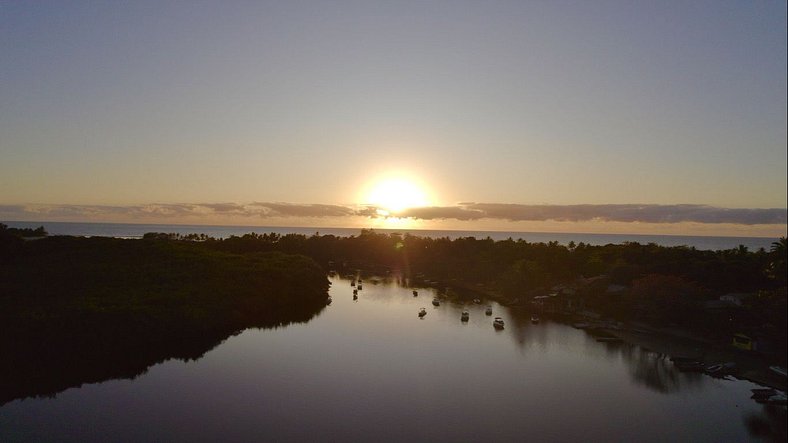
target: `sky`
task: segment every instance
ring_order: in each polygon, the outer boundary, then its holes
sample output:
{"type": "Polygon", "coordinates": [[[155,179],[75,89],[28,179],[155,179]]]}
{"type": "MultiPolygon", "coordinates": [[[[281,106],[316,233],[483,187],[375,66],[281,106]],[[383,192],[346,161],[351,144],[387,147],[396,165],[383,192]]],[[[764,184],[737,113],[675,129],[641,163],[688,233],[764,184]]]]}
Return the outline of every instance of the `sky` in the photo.
{"type": "Polygon", "coordinates": [[[0,2],[0,220],[149,222],[275,226],[372,227],[779,236],[787,233],[786,1],[700,1],[551,1],[165,2],[0,2]]]}

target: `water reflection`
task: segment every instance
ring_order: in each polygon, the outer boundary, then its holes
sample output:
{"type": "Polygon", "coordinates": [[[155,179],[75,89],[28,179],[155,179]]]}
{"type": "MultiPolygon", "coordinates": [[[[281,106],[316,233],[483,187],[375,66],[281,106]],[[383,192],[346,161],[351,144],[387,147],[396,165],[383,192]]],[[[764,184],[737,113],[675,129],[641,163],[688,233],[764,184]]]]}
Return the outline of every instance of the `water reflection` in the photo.
{"type": "MultiPolygon", "coordinates": [[[[496,315],[504,315],[506,319],[506,330],[495,330],[503,335],[511,338],[523,352],[530,350],[545,352],[554,347],[573,347],[570,342],[573,335],[580,335],[582,352],[588,355],[600,356],[604,354],[604,359],[619,360],[625,364],[632,380],[655,392],[666,394],[700,389],[704,375],[700,373],[682,372],[675,368],[668,355],[646,349],[634,344],[617,342],[607,343],[597,342],[596,338],[584,331],[575,331],[566,324],[553,322],[549,319],[543,319],[541,323],[533,324],[530,318],[531,312],[527,309],[506,307],[484,299],[480,305],[494,304],[496,315]]],[[[458,312],[462,310],[476,305],[471,300],[478,293],[455,293],[451,300],[454,304],[447,304],[458,312]]],[[[393,284],[401,288],[411,288],[407,279],[399,276],[395,278],[382,278],[378,283],[393,284]]],[[[399,291],[383,292],[383,298],[388,302],[401,297],[399,291]]],[[[436,294],[442,291],[432,289],[436,294]]]]}
{"type": "Polygon", "coordinates": [[[113,379],[134,379],[145,373],[152,366],[171,359],[190,361],[196,360],[222,343],[229,337],[239,334],[244,328],[268,329],[275,330],[289,325],[306,323],[326,309],[323,304],[310,304],[281,308],[272,316],[261,316],[255,321],[241,325],[229,323],[221,327],[201,331],[183,330],[174,327],[165,335],[152,336],[147,330],[131,328],[123,330],[125,335],[121,336],[117,333],[120,329],[106,324],[102,330],[85,332],[77,325],[63,324],[56,336],[39,331],[15,338],[12,346],[4,346],[0,355],[0,405],[16,399],[31,397],[50,397],[66,389],[86,383],[97,383],[113,379]]]}
{"type": "Polygon", "coordinates": [[[634,380],[657,392],[670,393],[693,388],[697,389],[700,385],[702,374],[698,373],[683,373],[677,370],[667,355],[645,350],[636,345],[622,344],[618,347],[621,354],[628,363],[631,375],[634,380]]]}
{"type": "Polygon", "coordinates": [[[665,356],[632,345],[599,343],[587,333],[544,317],[539,324],[531,324],[529,312],[493,304],[494,316],[483,315],[486,304],[444,295],[438,308],[429,304],[438,291],[422,287],[415,298],[407,280],[395,277],[366,277],[357,301],[353,301],[350,280],[334,278],[330,293],[335,302],[307,324],[272,330],[248,330],[229,339],[197,361],[188,364],[172,361],[151,368],[149,373],[132,381],[104,383],[66,391],[55,399],[14,402],[0,408],[0,439],[32,429],[30,437],[64,436],[64,427],[88,430],[71,441],[102,440],[90,430],[99,429],[106,435],[123,435],[130,440],[315,441],[528,441],[744,441],[766,435],[780,421],[749,399],[750,383],[677,373],[665,356]],[[505,318],[507,328],[497,332],[491,325],[493,316],[505,318]],[[459,313],[469,310],[469,322],[462,324],[459,313]],[[417,312],[426,306],[427,316],[419,321],[417,312]]]}
{"type": "Polygon", "coordinates": [[[752,437],[768,441],[781,442],[788,441],[788,434],[786,428],[786,424],[788,420],[785,407],[773,405],[764,405],[762,410],[757,413],[749,413],[745,415],[744,420],[747,429],[752,437]]]}

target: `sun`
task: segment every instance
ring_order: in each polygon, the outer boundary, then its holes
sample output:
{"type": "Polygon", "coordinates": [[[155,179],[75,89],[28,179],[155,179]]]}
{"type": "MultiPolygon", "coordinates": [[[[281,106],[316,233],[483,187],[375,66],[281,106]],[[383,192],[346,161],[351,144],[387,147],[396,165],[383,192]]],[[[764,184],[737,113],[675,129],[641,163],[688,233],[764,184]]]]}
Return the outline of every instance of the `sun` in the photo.
{"type": "Polygon", "coordinates": [[[365,203],[377,207],[383,216],[395,215],[409,208],[428,206],[430,203],[427,194],[415,181],[404,178],[385,178],[374,183],[369,189],[365,198],[365,203]]]}

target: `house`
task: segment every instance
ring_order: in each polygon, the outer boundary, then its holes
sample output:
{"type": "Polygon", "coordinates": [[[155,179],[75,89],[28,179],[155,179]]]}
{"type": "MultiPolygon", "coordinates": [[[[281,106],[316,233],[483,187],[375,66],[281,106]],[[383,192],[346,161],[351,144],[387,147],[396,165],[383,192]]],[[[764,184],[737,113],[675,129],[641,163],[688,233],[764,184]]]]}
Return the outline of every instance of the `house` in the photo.
{"type": "Polygon", "coordinates": [[[720,311],[737,310],[741,308],[741,305],[738,305],[728,300],[711,300],[704,302],[704,309],[708,311],[720,311]]]}
{"type": "Polygon", "coordinates": [[[737,293],[731,293],[720,296],[719,299],[722,301],[726,301],[731,303],[737,306],[742,306],[752,298],[755,294],[737,293]]]}

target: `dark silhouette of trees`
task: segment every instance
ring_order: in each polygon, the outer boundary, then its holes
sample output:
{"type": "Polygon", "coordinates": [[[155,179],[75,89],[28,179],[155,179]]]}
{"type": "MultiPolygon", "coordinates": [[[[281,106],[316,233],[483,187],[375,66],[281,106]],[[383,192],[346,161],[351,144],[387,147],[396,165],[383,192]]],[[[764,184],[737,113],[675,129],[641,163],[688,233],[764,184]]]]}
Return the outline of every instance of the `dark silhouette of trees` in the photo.
{"type": "Polygon", "coordinates": [[[169,358],[197,358],[229,336],[249,327],[276,327],[292,322],[305,322],[325,307],[329,283],[323,270],[310,258],[275,251],[238,254],[210,249],[206,245],[216,241],[197,236],[154,235],[138,240],[103,238],[53,237],[21,243],[11,252],[5,251],[0,262],[0,375],[0,403],[31,395],[48,395],[74,385],[120,377],[134,377],[151,365],[169,358]]]}
{"type": "MultiPolygon", "coordinates": [[[[782,238],[769,250],[750,251],[745,247],[716,251],[698,250],[692,247],[668,247],[633,242],[595,246],[581,243],[564,246],[556,242],[538,243],[509,239],[497,242],[489,238],[434,238],[362,230],[359,235],[349,236],[254,233],[221,239],[194,234],[147,233],[142,240],[51,238],[27,242],[4,227],[0,230],[0,326],[4,327],[0,340],[6,351],[15,341],[7,337],[28,337],[34,341],[49,334],[67,344],[69,335],[56,332],[70,329],[79,340],[92,340],[96,330],[118,326],[143,341],[133,346],[147,347],[161,336],[173,336],[172,330],[157,329],[156,324],[164,321],[192,334],[172,339],[186,349],[200,337],[215,337],[251,325],[274,325],[281,321],[310,318],[300,308],[313,313],[325,302],[325,271],[395,273],[412,281],[460,290],[480,290],[504,300],[529,300],[531,296],[550,293],[556,285],[575,284],[587,308],[621,319],[637,318],[692,327],[767,331],[784,345],[786,325],[786,239],[782,238]],[[742,309],[735,325],[718,323],[701,310],[704,303],[730,292],[757,294],[742,309]],[[611,283],[626,288],[613,294],[606,290],[611,283]],[[53,317],[41,305],[58,313],[53,317]]],[[[115,349],[111,346],[96,344],[92,349],[115,349]]],[[[120,343],[128,343],[125,337],[111,336],[120,343]]],[[[48,361],[32,358],[38,364],[46,366],[48,361]]]]}

